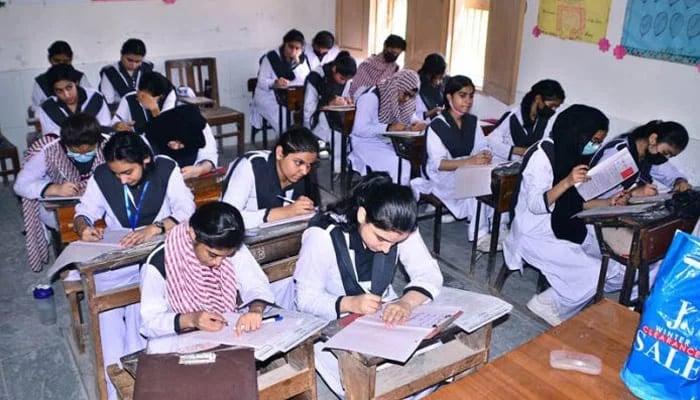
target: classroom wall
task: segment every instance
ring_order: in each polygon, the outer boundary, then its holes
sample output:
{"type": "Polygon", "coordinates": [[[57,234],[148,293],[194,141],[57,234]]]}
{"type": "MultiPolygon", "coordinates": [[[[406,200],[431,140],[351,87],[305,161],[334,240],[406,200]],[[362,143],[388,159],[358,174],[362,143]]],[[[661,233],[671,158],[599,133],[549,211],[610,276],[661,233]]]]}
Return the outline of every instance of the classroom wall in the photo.
{"type": "MultiPolygon", "coordinates": [[[[700,90],[700,73],[696,66],[686,65],[627,55],[619,61],[612,54],[613,47],[620,43],[627,0],[612,0],[607,36],[611,44],[610,50],[606,53],[601,52],[596,44],[564,40],[544,34],[536,38],[530,33],[537,22],[539,0],[528,0],[525,18],[518,85],[518,101],[536,81],[545,78],[557,79],[563,86],[567,95],[566,104],[584,103],[600,108],[612,120],[609,138],[652,119],[674,120],[683,124],[689,131],[691,142],[686,150],[672,161],[681,167],[692,179],[695,184],[700,183],[700,90]]],[[[505,107],[492,99],[483,99],[482,109],[493,111],[493,115],[500,116],[505,107]]]]}
{"type": "MultiPolygon", "coordinates": [[[[250,95],[247,91],[246,80],[256,75],[258,58],[265,52],[281,43],[281,38],[288,29],[295,27],[301,30],[309,40],[318,30],[327,29],[332,31],[335,23],[335,0],[177,0],[171,6],[159,0],[133,1],[113,1],[67,0],[60,2],[34,0],[16,1],[0,9],[0,79],[0,131],[23,151],[26,146],[25,135],[30,129],[25,122],[34,77],[48,68],[45,51],[53,40],[62,39],[70,43],[74,52],[74,66],[87,74],[93,86],[97,86],[99,69],[104,65],[118,60],[121,45],[129,36],[143,39],[147,46],[147,58],[155,63],[157,70],[164,72],[163,62],[167,59],[208,56],[217,57],[220,99],[223,105],[232,107],[248,114],[250,95]]],[[[249,129],[245,130],[249,141],[249,129]]]]}

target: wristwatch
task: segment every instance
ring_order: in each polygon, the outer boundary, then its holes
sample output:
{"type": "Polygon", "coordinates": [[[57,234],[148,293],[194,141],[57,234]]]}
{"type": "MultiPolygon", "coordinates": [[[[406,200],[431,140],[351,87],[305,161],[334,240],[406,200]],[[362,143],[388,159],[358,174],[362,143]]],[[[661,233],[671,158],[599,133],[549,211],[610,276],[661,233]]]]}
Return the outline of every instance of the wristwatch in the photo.
{"type": "Polygon", "coordinates": [[[154,225],[159,228],[160,228],[160,234],[164,234],[166,231],[166,229],[163,221],[162,220],[160,221],[156,221],[152,224],[154,225]]]}

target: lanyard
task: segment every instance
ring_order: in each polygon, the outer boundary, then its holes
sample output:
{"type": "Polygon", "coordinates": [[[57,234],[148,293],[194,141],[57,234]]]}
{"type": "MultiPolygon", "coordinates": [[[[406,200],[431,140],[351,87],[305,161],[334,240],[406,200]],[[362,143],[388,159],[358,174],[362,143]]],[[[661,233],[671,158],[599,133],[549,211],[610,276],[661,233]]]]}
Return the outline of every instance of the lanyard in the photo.
{"type": "Polygon", "coordinates": [[[150,183],[148,180],[144,185],[143,189],[141,192],[138,204],[138,206],[135,202],[133,196],[129,190],[128,185],[124,184],[123,186],[125,206],[128,220],[132,231],[135,230],[137,224],[140,217],[142,207],[145,196],[150,183]],[[133,204],[136,210],[135,214],[132,219],[131,204],[133,204]]]}

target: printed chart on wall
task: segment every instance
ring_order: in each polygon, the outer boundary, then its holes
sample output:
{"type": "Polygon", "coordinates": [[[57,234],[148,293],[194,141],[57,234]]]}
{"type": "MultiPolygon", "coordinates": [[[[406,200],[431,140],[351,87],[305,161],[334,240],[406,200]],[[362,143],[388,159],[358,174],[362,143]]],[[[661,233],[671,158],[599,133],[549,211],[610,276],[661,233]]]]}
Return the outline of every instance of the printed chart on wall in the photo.
{"type": "Polygon", "coordinates": [[[559,37],[565,39],[596,43],[601,39],[606,37],[611,0],[541,0],[538,15],[538,27],[542,33],[559,37]]]}
{"type": "Polygon", "coordinates": [[[627,53],[638,56],[661,59],[680,63],[697,64],[700,60],[700,0],[672,0],[662,1],[643,0],[628,2],[623,30],[622,43],[627,53]]]}

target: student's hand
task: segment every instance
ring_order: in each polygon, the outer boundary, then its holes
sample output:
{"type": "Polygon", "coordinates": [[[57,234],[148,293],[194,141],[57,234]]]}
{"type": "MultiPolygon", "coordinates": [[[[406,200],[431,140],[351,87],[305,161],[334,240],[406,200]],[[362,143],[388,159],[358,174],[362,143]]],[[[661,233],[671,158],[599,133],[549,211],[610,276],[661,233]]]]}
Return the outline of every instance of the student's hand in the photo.
{"type": "Polygon", "coordinates": [[[128,122],[119,121],[113,125],[113,128],[117,131],[133,131],[133,126],[134,128],[135,122],[133,121],[126,121],[128,122]]]}
{"type": "Polygon", "coordinates": [[[655,184],[644,184],[631,190],[630,193],[633,197],[641,197],[654,196],[658,194],[658,190],[655,184]]]}
{"type": "Polygon", "coordinates": [[[103,236],[104,230],[103,228],[94,227],[90,226],[86,226],[80,234],[81,241],[93,242],[101,240],[103,236]]]}
{"type": "Polygon", "coordinates": [[[79,194],[79,190],[77,185],[71,182],[65,182],[60,184],[50,184],[45,191],[44,194],[47,197],[64,197],[75,196],[79,194]]]}
{"type": "Polygon", "coordinates": [[[352,98],[350,97],[344,97],[345,103],[345,105],[350,106],[354,105],[354,102],[352,98]]]}
{"type": "Polygon", "coordinates": [[[346,99],[346,98],[338,96],[336,96],[330,103],[331,105],[336,106],[344,106],[347,104],[346,99]]]}
{"type": "Polygon", "coordinates": [[[443,108],[439,106],[437,106],[426,112],[425,115],[428,118],[432,118],[438,114],[443,110],[443,108]]]}
{"type": "Polygon", "coordinates": [[[363,295],[349,296],[345,296],[341,301],[341,310],[361,314],[374,314],[381,308],[381,297],[374,294],[361,294],[363,295]]]}
{"type": "Polygon", "coordinates": [[[400,324],[405,322],[410,316],[411,312],[411,307],[409,303],[405,301],[400,300],[387,304],[384,309],[381,318],[389,325],[400,324]]]}
{"type": "Polygon", "coordinates": [[[692,188],[690,184],[684,179],[680,178],[682,179],[677,179],[672,189],[673,192],[683,192],[691,189],[692,188]]]}
{"type": "Polygon", "coordinates": [[[236,324],[236,335],[239,336],[245,331],[254,331],[260,328],[262,324],[262,313],[256,312],[249,312],[240,316],[236,324]]]}
{"type": "Polygon", "coordinates": [[[152,224],[141,229],[130,232],[126,235],[120,240],[120,245],[124,248],[131,247],[145,242],[157,235],[161,233],[161,229],[156,226],[152,224]]]}
{"type": "Polygon", "coordinates": [[[614,195],[610,200],[610,205],[613,206],[622,206],[627,205],[629,200],[631,196],[630,191],[624,190],[623,190],[614,195]]]}
{"type": "Polygon", "coordinates": [[[185,148],[184,144],[180,141],[176,140],[172,140],[167,143],[167,145],[168,147],[173,150],[180,150],[185,148]]]}
{"type": "Polygon", "coordinates": [[[487,150],[483,150],[475,155],[466,159],[468,162],[468,164],[475,165],[486,165],[490,163],[492,159],[492,154],[491,152],[487,150]]]}
{"type": "Polygon", "coordinates": [[[219,331],[228,323],[224,317],[217,313],[201,311],[183,314],[180,316],[180,324],[182,328],[196,328],[203,331],[208,331],[212,332],[219,331]]]}
{"type": "Polygon", "coordinates": [[[289,86],[289,82],[287,79],[283,78],[279,78],[274,81],[273,86],[275,88],[285,88],[289,86]]]}
{"type": "Polygon", "coordinates": [[[407,127],[405,124],[399,122],[397,122],[390,125],[389,124],[388,131],[404,131],[408,128],[407,127]]]}
{"type": "Polygon", "coordinates": [[[417,121],[419,122],[415,122],[410,125],[410,130],[413,131],[422,131],[426,128],[427,124],[426,123],[422,121],[417,121]]]}
{"type": "Polygon", "coordinates": [[[313,201],[309,198],[305,196],[301,196],[295,200],[295,202],[287,206],[290,210],[292,212],[292,216],[308,214],[314,211],[314,205],[313,201]]]}
{"type": "Polygon", "coordinates": [[[576,183],[585,182],[591,179],[587,174],[589,168],[586,164],[582,164],[574,167],[571,171],[569,175],[565,178],[567,183],[569,187],[574,186],[576,183]]]}

